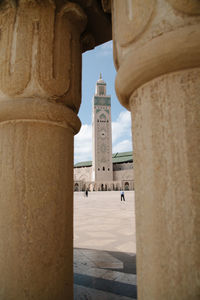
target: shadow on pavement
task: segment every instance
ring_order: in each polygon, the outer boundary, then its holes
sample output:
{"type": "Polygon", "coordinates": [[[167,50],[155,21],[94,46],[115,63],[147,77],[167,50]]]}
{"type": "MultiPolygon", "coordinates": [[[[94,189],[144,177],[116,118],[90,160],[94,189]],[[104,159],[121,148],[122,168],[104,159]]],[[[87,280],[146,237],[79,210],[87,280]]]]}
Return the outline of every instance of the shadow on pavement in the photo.
{"type": "Polygon", "coordinates": [[[74,282],[76,289],[83,287],[88,289],[82,291],[82,293],[88,293],[80,296],[80,290],[79,293],[79,299],[92,299],[96,300],[98,296],[95,296],[95,291],[102,291],[101,299],[137,299],[136,272],[136,255],[132,253],[127,253],[111,251],[107,251],[88,249],[82,249],[74,248],[74,282]],[[109,296],[106,294],[107,292],[109,296]]]}

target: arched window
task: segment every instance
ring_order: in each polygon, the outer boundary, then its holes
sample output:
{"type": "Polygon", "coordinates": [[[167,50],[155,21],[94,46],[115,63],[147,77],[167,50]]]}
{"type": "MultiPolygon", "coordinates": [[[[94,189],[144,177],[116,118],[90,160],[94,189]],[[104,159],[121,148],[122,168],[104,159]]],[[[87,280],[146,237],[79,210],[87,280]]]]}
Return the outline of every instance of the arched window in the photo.
{"type": "Polygon", "coordinates": [[[105,167],[103,167],[102,170],[105,171],[105,167]]]}
{"type": "Polygon", "coordinates": [[[99,117],[101,121],[106,121],[106,117],[104,113],[102,113],[99,117]]]}
{"type": "Polygon", "coordinates": [[[79,191],[79,184],[77,183],[75,183],[74,191],[79,191]]]}
{"type": "Polygon", "coordinates": [[[108,172],[110,170],[108,167],[108,172]]]}
{"type": "Polygon", "coordinates": [[[129,190],[129,182],[125,182],[125,190],[129,190]]]}

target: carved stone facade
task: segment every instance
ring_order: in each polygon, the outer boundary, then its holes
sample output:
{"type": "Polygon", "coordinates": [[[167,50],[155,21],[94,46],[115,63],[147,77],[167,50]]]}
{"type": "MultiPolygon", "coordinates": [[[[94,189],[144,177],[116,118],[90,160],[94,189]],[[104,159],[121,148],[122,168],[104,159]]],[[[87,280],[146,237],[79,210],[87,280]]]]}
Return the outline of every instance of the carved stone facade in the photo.
{"type": "Polygon", "coordinates": [[[74,170],[74,191],[83,191],[88,190],[92,191],[113,190],[132,190],[134,189],[133,168],[133,163],[128,162],[126,163],[117,163],[113,164],[113,180],[111,181],[104,180],[102,179],[101,181],[97,182],[92,181],[92,166],[84,167],[75,167],[74,170]]]}

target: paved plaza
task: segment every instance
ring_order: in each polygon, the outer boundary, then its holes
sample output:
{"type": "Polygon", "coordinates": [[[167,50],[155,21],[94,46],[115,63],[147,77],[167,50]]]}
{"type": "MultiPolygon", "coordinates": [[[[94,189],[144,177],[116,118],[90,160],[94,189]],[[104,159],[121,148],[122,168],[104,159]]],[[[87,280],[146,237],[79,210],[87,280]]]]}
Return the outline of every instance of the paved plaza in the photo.
{"type": "Polygon", "coordinates": [[[134,191],[129,191],[125,192],[125,202],[120,201],[120,191],[110,192],[90,192],[87,198],[83,192],[78,192],[74,193],[74,284],[74,299],[77,300],[120,300],[136,299],[137,295],[136,284],[136,249],[135,232],[134,191]]]}

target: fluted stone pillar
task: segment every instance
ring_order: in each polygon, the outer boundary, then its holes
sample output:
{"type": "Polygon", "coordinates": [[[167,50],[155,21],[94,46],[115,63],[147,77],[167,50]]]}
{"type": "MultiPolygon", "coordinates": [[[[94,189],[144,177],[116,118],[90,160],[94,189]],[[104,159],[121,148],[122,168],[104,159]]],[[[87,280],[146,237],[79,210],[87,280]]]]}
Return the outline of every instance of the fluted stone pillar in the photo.
{"type": "Polygon", "coordinates": [[[65,1],[53,1],[49,0],[39,1],[32,0],[26,1],[5,0],[0,3],[0,274],[0,300],[7,300],[56,300],[73,299],[73,160],[73,135],[80,129],[80,122],[76,114],[80,105],[81,83],[81,61],[80,34],[85,29],[86,17],[79,5],[65,1]]]}
{"type": "Polygon", "coordinates": [[[138,281],[138,300],[197,300],[200,296],[200,159],[200,57],[200,1],[172,0],[142,1],[136,0],[128,1],[112,0],[112,7],[114,52],[115,65],[118,71],[116,81],[116,90],[121,103],[131,111],[132,117],[136,206],[137,265],[138,281]]]}

